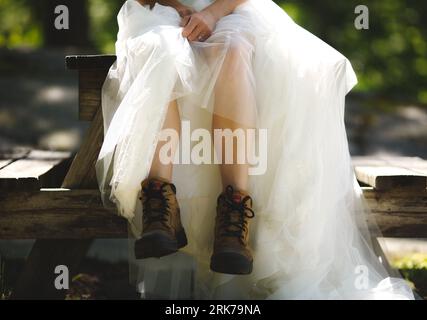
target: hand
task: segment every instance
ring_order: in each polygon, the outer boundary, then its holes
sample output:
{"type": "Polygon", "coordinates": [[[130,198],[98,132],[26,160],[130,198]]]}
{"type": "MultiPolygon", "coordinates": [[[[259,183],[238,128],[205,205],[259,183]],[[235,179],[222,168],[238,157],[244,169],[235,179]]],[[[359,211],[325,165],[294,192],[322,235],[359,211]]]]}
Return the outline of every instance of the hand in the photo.
{"type": "Polygon", "coordinates": [[[204,11],[194,13],[183,18],[181,24],[184,28],[182,34],[185,37],[190,41],[197,41],[202,42],[209,38],[215,28],[217,22],[217,18],[207,10],[202,10],[204,11]]]}

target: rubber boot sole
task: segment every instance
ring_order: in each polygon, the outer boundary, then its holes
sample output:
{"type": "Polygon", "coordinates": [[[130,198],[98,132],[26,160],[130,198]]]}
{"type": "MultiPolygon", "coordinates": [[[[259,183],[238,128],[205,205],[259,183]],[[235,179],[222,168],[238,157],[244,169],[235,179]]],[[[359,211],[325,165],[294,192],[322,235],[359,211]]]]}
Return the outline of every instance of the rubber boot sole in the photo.
{"type": "Polygon", "coordinates": [[[216,272],[228,274],[242,275],[251,274],[253,267],[253,260],[249,259],[243,255],[238,253],[230,252],[221,252],[219,253],[214,253],[211,258],[210,266],[211,270],[216,272]]]}
{"type": "Polygon", "coordinates": [[[142,259],[154,257],[158,258],[172,254],[176,252],[181,248],[187,246],[187,238],[184,229],[180,229],[177,233],[176,239],[172,239],[163,232],[159,231],[154,231],[149,233],[143,234],[141,238],[136,241],[134,251],[136,259],[142,259]]]}

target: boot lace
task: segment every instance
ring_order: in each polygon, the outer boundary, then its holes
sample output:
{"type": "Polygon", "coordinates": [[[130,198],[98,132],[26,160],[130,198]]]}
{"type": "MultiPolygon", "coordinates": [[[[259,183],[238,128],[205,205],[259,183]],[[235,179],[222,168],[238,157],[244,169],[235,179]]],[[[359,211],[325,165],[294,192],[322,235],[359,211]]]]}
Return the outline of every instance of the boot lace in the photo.
{"type": "Polygon", "coordinates": [[[254,218],[255,214],[253,210],[247,206],[247,202],[253,200],[248,196],[246,196],[238,202],[233,201],[232,197],[234,190],[232,186],[227,186],[226,188],[225,197],[223,197],[225,203],[228,209],[223,217],[225,226],[222,233],[223,236],[234,237],[238,237],[239,241],[243,243],[244,241],[244,237],[243,232],[247,230],[247,220],[244,218],[248,218],[250,219],[254,218]]]}
{"type": "MultiPolygon", "coordinates": [[[[149,224],[156,222],[160,222],[165,226],[167,226],[170,206],[164,193],[164,188],[169,184],[163,183],[159,188],[155,188],[151,182],[143,188],[142,192],[144,193],[143,209],[143,218],[146,223],[149,224]]],[[[143,197],[140,197],[141,200],[143,197]]]]}

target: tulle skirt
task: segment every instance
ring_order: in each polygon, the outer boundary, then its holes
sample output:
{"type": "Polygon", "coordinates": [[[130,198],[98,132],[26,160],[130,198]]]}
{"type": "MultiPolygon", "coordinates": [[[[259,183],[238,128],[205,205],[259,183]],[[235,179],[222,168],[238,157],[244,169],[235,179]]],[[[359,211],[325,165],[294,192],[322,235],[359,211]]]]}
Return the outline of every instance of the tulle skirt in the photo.
{"type": "MultiPolygon", "coordinates": [[[[254,268],[250,275],[238,276],[215,273],[208,268],[212,251],[216,200],[222,188],[218,163],[195,163],[182,151],[174,168],[173,178],[189,243],[182,252],[159,259],[133,260],[132,276],[141,292],[147,298],[150,292],[162,298],[259,299],[414,299],[413,293],[402,278],[390,276],[372,249],[371,241],[372,233],[365,222],[369,211],[351,165],[344,120],[345,96],[357,82],[352,66],[342,54],[299,26],[280,8],[270,0],[248,0],[219,21],[211,37],[205,42],[190,42],[181,36],[180,17],[174,9],[157,4],[151,9],[133,0],[127,0],[118,14],[119,31],[116,46],[117,60],[110,70],[102,90],[102,105],[104,121],[104,141],[96,164],[97,176],[104,205],[117,208],[118,213],[129,221],[131,239],[140,237],[142,208],[139,201],[140,183],[148,175],[169,103],[177,100],[181,118],[189,129],[203,128],[210,131],[214,113],[259,130],[254,139],[262,156],[251,168],[248,191],[254,201],[255,218],[251,221],[250,242],[254,252],[254,268]],[[240,103],[245,108],[229,108],[234,103],[240,103]]],[[[182,2],[199,10],[210,4],[210,0],[187,0],[182,2]]],[[[181,135],[180,149],[187,144],[181,135]]],[[[198,143],[189,137],[191,147],[198,143]]]]}

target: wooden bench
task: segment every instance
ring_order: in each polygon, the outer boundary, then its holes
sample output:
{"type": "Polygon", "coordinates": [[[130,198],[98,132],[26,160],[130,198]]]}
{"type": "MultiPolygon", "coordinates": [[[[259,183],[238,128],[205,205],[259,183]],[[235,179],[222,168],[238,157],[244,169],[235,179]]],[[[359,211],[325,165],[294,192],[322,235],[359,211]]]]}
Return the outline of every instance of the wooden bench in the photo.
{"type": "MultiPolygon", "coordinates": [[[[98,190],[94,166],[103,140],[103,128],[101,102],[101,89],[108,70],[117,57],[110,55],[102,56],[66,56],[66,64],[69,69],[78,71],[79,85],[79,106],[78,119],[92,122],[79,150],[72,158],[67,160],[65,154],[52,152],[50,158],[43,151],[27,150],[21,154],[5,156],[0,161],[0,184],[1,188],[0,201],[0,239],[37,239],[29,256],[26,265],[11,298],[63,298],[65,292],[56,290],[53,285],[55,265],[66,264],[72,273],[77,271],[80,260],[85,256],[93,238],[127,238],[127,228],[126,221],[103,207],[98,190]]],[[[372,212],[367,222],[376,221],[384,236],[395,237],[421,238],[427,236],[427,161],[419,158],[394,157],[389,158],[353,157],[355,172],[372,212]]]]}
{"type": "Polygon", "coordinates": [[[69,166],[71,158],[71,152],[63,152],[43,150],[33,150],[27,147],[15,147],[8,149],[0,150],[0,190],[3,196],[5,192],[20,191],[37,191],[42,188],[47,188],[54,187],[62,183],[69,166]]]}

